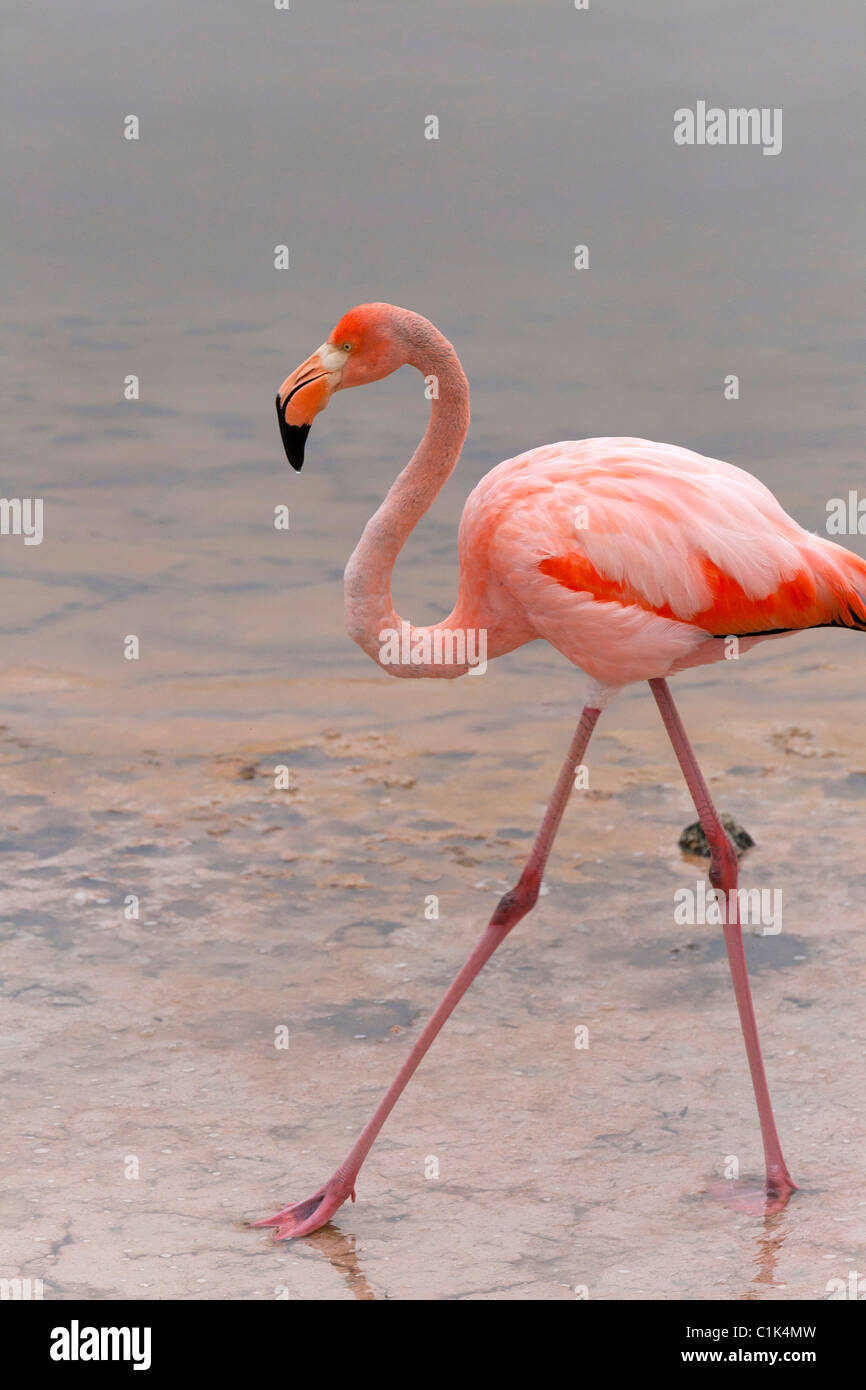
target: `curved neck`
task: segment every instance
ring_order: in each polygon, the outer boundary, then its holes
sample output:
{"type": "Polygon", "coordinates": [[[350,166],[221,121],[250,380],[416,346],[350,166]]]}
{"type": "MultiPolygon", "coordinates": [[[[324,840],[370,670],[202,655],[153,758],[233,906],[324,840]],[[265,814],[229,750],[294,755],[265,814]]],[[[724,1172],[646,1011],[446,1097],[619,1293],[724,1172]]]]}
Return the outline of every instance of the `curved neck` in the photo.
{"type": "Polygon", "coordinates": [[[469,385],[453,346],[424,317],[405,311],[395,328],[405,343],[405,363],[415,367],[424,375],[431,398],[431,411],[427,429],[412,458],[394,482],[381,506],[368,522],[345,570],[345,611],[347,630],[354,641],[391,675],[403,677],[454,677],[479,668],[479,637],[452,626],[454,615],[430,628],[412,626],[395,614],[391,594],[391,577],[396,559],[415,525],[428,510],[457,463],[469,424],[469,385]]]}

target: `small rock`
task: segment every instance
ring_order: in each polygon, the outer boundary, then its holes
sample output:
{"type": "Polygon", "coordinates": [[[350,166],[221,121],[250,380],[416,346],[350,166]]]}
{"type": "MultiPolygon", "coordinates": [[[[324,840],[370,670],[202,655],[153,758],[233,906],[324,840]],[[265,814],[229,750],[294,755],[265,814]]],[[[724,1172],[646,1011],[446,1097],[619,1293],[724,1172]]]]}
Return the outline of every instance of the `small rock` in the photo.
{"type": "Polygon", "coordinates": [[[243,780],[254,780],[257,773],[257,764],[246,759],[235,755],[226,754],[217,756],[213,769],[216,774],[225,778],[243,780]]]}
{"type": "Polygon", "coordinates": [[[814,734],[811,730],[794,726],[773,731],[771,738],[772,743],[786,754],[804,758],[827,757],[832,756],[831,752],[819,748],[814,741],[814,734]]]}
{"type": "MultiPolygon", "coordinates": [[[[693,855],[710,858],[710,852],[703,828],[699,821],[688,825],[680,835],[678,843],[681,849],[693,855]]],[[[748,832],[730,815],[722,813],[720,818],[733,843],[739,859],[748,849],[754,846],[755,842],[748,832]]]]}

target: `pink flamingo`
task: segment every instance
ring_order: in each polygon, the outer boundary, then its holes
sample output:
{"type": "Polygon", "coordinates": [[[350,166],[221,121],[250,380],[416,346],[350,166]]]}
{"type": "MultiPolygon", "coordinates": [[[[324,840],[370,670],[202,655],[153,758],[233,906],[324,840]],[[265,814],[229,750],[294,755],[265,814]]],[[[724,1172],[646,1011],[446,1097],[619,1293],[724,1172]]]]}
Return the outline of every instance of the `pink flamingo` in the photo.
{"type": "Polygon", "coordinates": [[[741,653],[763,640],[810,627],[835,626],[866,630],[866,562],[839,546],[800,528],[759,480],[735,466],[674,446],[625,437],[552,443],[501,463],[483,478],[466,501],[459,532],[459,593],[451,616],[429,629],[404,626],[392,607],[390,577],[399,551],[456,466],[469,423],[469,386],[454,348],[427,319],[384,302],[357,306],[342,318],[327,341],[284,382],[276,398],[281,434],[290,465],[300,470],[309,427],[335,391],[378,381],[408,363],[424,374],[432,402],[428,427],[414,455],[366,526],[344,574],[348,635],[391,676],[454,678],[472,669],[464,647],[467,632],[486,632],[487,656],[495,657],[543,637],[590,678],[583,711],[529,857],[516,885],[501,898],[483,935],[424,1028],[357,1142],[323,1188],[256,1225],[275,1227],[275,1239],[303,1236],[323,1226],[354,1191],[359,1170],[396,1101],[457,1003],[507,934],[534,907],[553,840],[600,712],[626,683],[648,680],[711,848],[709,879],[727,899],[726,947],[761,1127],[766,1171],[765,1208],[779,1209],[795,1190],[778,1138],[759,1042],[737,911],[737,856],[713,804],[665,679],[674,672],[723,659],[734,637],[741,653]],[[412,659],[407,663],[383,659],[389,638],[406,630],[412,659]]]}

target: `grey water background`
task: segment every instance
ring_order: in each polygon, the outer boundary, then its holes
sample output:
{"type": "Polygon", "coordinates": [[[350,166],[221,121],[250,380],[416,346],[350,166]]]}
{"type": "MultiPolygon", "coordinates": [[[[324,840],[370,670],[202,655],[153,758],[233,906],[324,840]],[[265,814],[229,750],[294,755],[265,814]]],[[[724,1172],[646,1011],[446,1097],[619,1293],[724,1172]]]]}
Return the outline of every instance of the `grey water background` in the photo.
{"type": "MultiPolygon", "coordinates": [[[[6,153],[5,495],[45,497],[45,542],[38,548],[4,537],[0,552],[5,601],[0,621],[7,667],[55,667],[121,681],[121,637],[138,632],[147,659],[136,680],[225,673],[367,673],[367,661],[342,635],[340,573],[357,535],[425,427],[420,380],[408,369],[370,390],[338,396],[312,430],[304,474],[289,475],[272,416],[275,386],[322,340],[345,308],[371,298],[405,304],[431,317],[457,346],[472,385],[473,424],[463,461],[397,566],[396,606],[419,622],[447,613],[455,591],[457,521],[468,490],[497,460],[556,439],[623,433],[678,443],[743,464],[764,479],[805,526],[823,528],[827,499],[864,484],[858,354],[862,260],[861,8],[856,2],[597,4],[580,13],[568,3],[293,0],[289,11],[219,0],[134,4],[90,0],[58,8],[4,3],[3,137],[6,153]],[[673,111],[696,103],[784,108],[783,152],[767,158],[758,147],[676,147],[673,111]],[[290,534],[273,530],[273,506],[291,507],[290,534]],[[140,376],[141,401],[123,401],[123,379],[140,376]],[[723,399],[726,374],[740,376],[740,401],[723,399]],[[276,244],[290,246],[291,269],[272,268],[276,244]],[[140,141],[122,138],[127,114],[140,117],[140,141]],[[589,269],[573,269],[574,245],[589,246],[589,269]],[[439,141],[423,138],[428,113],[440,118],[439,141]]],[[[511,657],[516,673],[561,661],[536,649],[511,657]]]]}

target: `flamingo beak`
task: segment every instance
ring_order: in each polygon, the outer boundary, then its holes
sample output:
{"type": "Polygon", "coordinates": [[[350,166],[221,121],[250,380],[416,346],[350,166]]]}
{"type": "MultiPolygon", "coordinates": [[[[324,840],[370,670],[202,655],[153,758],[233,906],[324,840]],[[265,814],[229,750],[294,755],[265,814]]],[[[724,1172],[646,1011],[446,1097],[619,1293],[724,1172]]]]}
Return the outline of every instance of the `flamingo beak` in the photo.
{"type": "Polygon", "coordinates": [[[345,354],[326,342],[285,380],[276,396],[276,407],[282,441],[290,464],[297,472],[302,468],[306,439],[315,416],[325,408],[333,391],[339,386],[345,354]]]}

